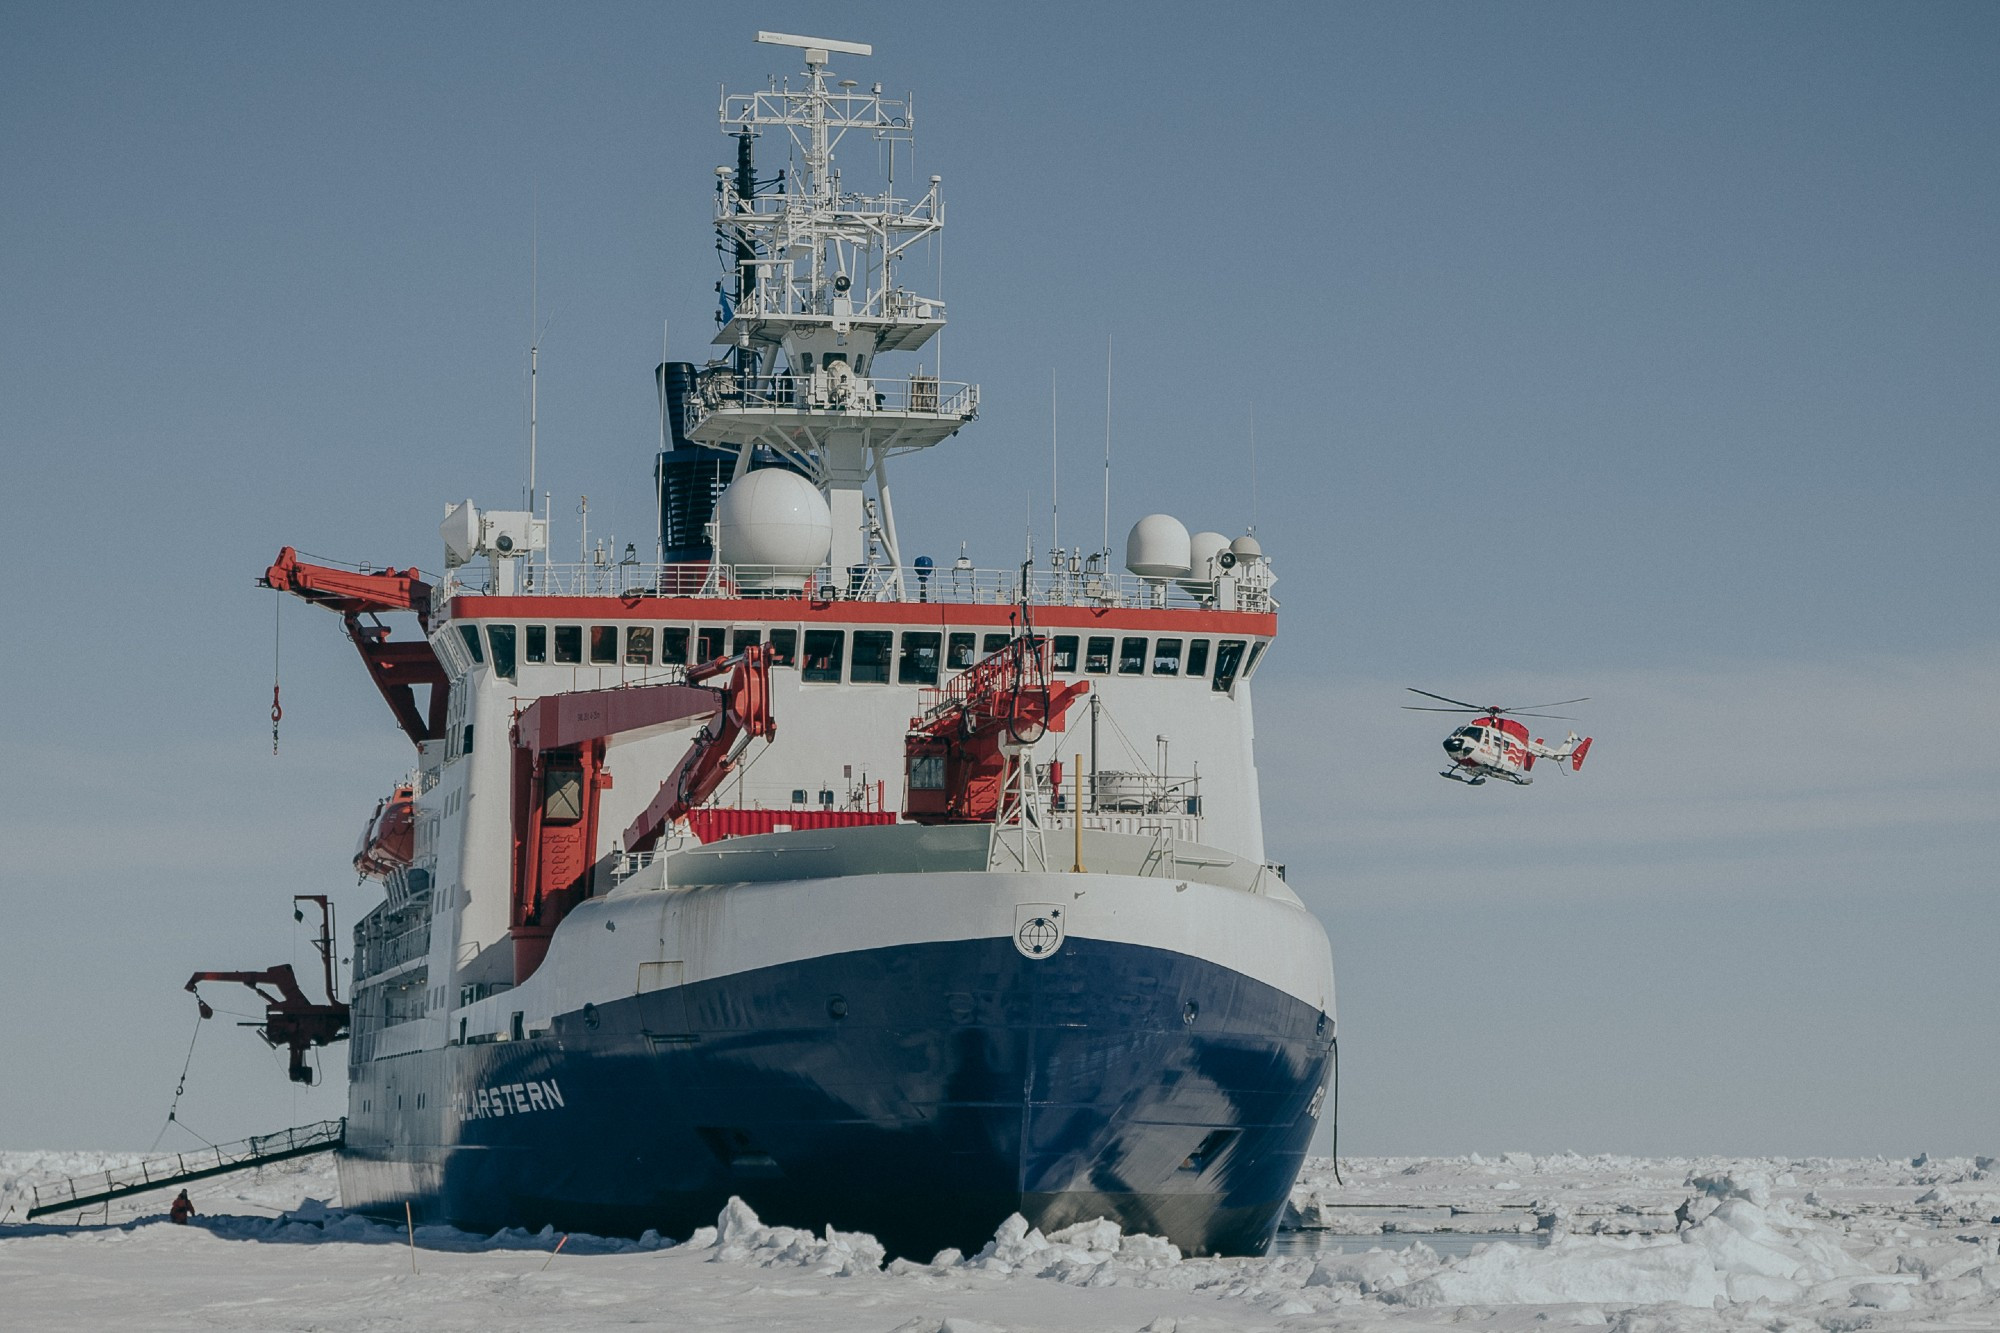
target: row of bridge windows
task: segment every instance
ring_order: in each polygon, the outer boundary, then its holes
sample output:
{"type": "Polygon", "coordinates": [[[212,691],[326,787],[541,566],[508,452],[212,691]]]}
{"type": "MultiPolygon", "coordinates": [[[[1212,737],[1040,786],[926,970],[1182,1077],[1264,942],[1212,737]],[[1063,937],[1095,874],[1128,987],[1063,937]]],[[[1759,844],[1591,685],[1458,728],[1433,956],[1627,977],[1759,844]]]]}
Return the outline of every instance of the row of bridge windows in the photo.
{"type": "MultiPolygon", "coordinates": [[[[473,664],[491,663],[496,675],[515,679],[520,664],[681,666],[712,661],[766,641],[762,629],[669,626],[461,624],[457,628],[473,664]]],[[[964,670],[1009,642],[1008,632],[916,631],[773,628],[767,632],[775,665],[797,666],[805,683],[873,683],[936,686],[944,673],[964,670]]],[[[1057,674],[1207,678],[1216,692],[1226,692],[1255,668],[1265,644],[1242,639],[1058,634],[1050,636],[1052,670],[1057,674]]]]}

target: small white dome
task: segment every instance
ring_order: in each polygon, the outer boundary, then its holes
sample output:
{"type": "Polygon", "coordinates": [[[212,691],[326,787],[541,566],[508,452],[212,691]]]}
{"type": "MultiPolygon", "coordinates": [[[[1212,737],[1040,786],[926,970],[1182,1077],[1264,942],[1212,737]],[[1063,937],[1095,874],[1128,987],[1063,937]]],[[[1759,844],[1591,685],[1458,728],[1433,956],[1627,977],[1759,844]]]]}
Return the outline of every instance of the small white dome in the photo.
{"type": "Polygon", "coordinates": [[[1178,580],[1179,586],[1191,596],[1204,597],[1213,593],[1215,575],[1219,572],[1211,563],[1215,556],[1230,548],[1230,538],[1212,531],[1194,533],[1190,540],[1190,577],[1178,580]]]}
{"type": "Polygon", "coordinates": [[[1140,519],[1129,532],[1127,546],[1127,568],[1139,577],[1160,579],[1185,577],[1190,573],[1191,539],[1185,526],[1170,515],[1154,514],[1140,519]]]}
{"type": "Polygon", "coordinates": [[[1240,563],[1261,559],[1263,555],[1262,547],[1253,536],[1247,534],[1230,542],[1230,549],[1240,563]]]}
{"type": "Polygon", "coordinates": [[[817,488],[804,477],[779,467],[751,471],[730,484],[717,500],[714,512],[719,561],[737,568],[737,586],[753,590],[802,590],[829,556],[833,526],[828,506],[817,488]]]}

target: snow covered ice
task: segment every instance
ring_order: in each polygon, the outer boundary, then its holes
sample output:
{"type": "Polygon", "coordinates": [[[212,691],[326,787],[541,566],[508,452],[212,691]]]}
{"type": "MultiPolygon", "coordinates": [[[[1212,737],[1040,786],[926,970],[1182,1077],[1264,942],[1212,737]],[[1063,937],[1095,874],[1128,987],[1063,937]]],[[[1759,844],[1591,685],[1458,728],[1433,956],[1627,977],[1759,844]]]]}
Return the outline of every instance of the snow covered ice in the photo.
{"type": "Polygon", "coordinates": [[[19,1224],[33,1183],[130,1160],[96,1154],[0,1152],[0,1326],[29,1329],[206,1328],[275,1330],[705,1328],[937,1333],[1025,1333],[1030,1330],[1210,1333],[1226,1330],[1576,1329],[1621,1333],[2000,1330],[2000,1172],[1991,1158],[1813,1159],[1649,1159],[1578,1155],[1343,1160],[1341,1185],[1324,1159],[1310,1162],[1294,1194],[1281,1252],[1262,1259],[1191,1258],[1163,1240],[1091,1221],[1045,1235],[1013,1216],[978,1253],[890,1260],[871,1235],[767,1225],[740,1199],[689,1238],[605,1239],[520,1231],[481,1236],[435,1225],[416,1228],[416,1273],[403,1227],[340,1212],[330,1160],[312,1159],[195,1185],[196,1226],[165,1223],[166,1194],[127,1201],[61,1225],[19,1224]]]}

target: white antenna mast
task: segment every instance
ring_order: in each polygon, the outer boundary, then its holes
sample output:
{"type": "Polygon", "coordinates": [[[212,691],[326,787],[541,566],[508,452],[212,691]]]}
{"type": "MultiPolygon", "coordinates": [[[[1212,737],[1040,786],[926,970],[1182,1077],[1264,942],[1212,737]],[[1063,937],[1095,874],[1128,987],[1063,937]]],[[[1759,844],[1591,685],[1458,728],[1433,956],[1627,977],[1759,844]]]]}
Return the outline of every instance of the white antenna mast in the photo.
{"type": "Polygon", "coordinates": [[[532,512],[537,479],[537,387],[539,330],[538,307],[538,188],[537,184],[531,219],[531,285],[530,410],[528,451],[527,508],[532,512]]]}
{"type": "Polygon", "coordinates": [[[1057,372],[1052,366],[1051,375],[1051,497],[1052,545],[1057,563],[1061,563],[1061,550],[1059,519],[1059,450],[1057,420],[1057,372]]]}
{"type": "Polygon", "coordinates": [[[1252,495],[1252,515],[1249,531],[1253,536],[1256,531],[1258,519],[1258,482],[1257,459],[1256,403],[1253,395],[1249,405],[1249,458],[1252,495]]]}
{"type": "Polygon", "coordinates": [[[1103,550],[1108,563],[1111,550],[1109,516],[1111,480],[1112,416],[1112,337],[1107,333],[1105,417],[1105,434],[1103,468],[1103,550]]]}

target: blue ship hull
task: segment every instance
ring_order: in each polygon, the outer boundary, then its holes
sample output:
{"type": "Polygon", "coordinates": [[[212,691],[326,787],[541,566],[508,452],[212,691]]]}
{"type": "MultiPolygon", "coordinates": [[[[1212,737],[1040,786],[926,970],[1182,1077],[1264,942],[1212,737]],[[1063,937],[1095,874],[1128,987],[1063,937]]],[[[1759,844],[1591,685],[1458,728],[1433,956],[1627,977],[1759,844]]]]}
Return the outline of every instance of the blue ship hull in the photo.
{"type": "Polygon", "coordinates": [[[631,1235],[650,1229],[683,1238],[739,1194],[769,1223],[873,1232],[895,1253],[925,1260],[947,1245],[975,1251],[1013,1211],[1046,1230],[1097,1217],[1168,1238],[1190,1253],[1259,1254],[1267,1248],[1316,1125],[1334,1039],[1332,1018],[1281,991],[1196,956],[1071,937],[1052,958],[1027,959],[1004,937],[837,953],[559,1013],[548,1033],[376,1059],[353,1067],[347,1150],[339,1163],[346,1206],[401,1215],[406,1200],[424,1217],[478,1230],[514,1226],[631,1235]]]}

